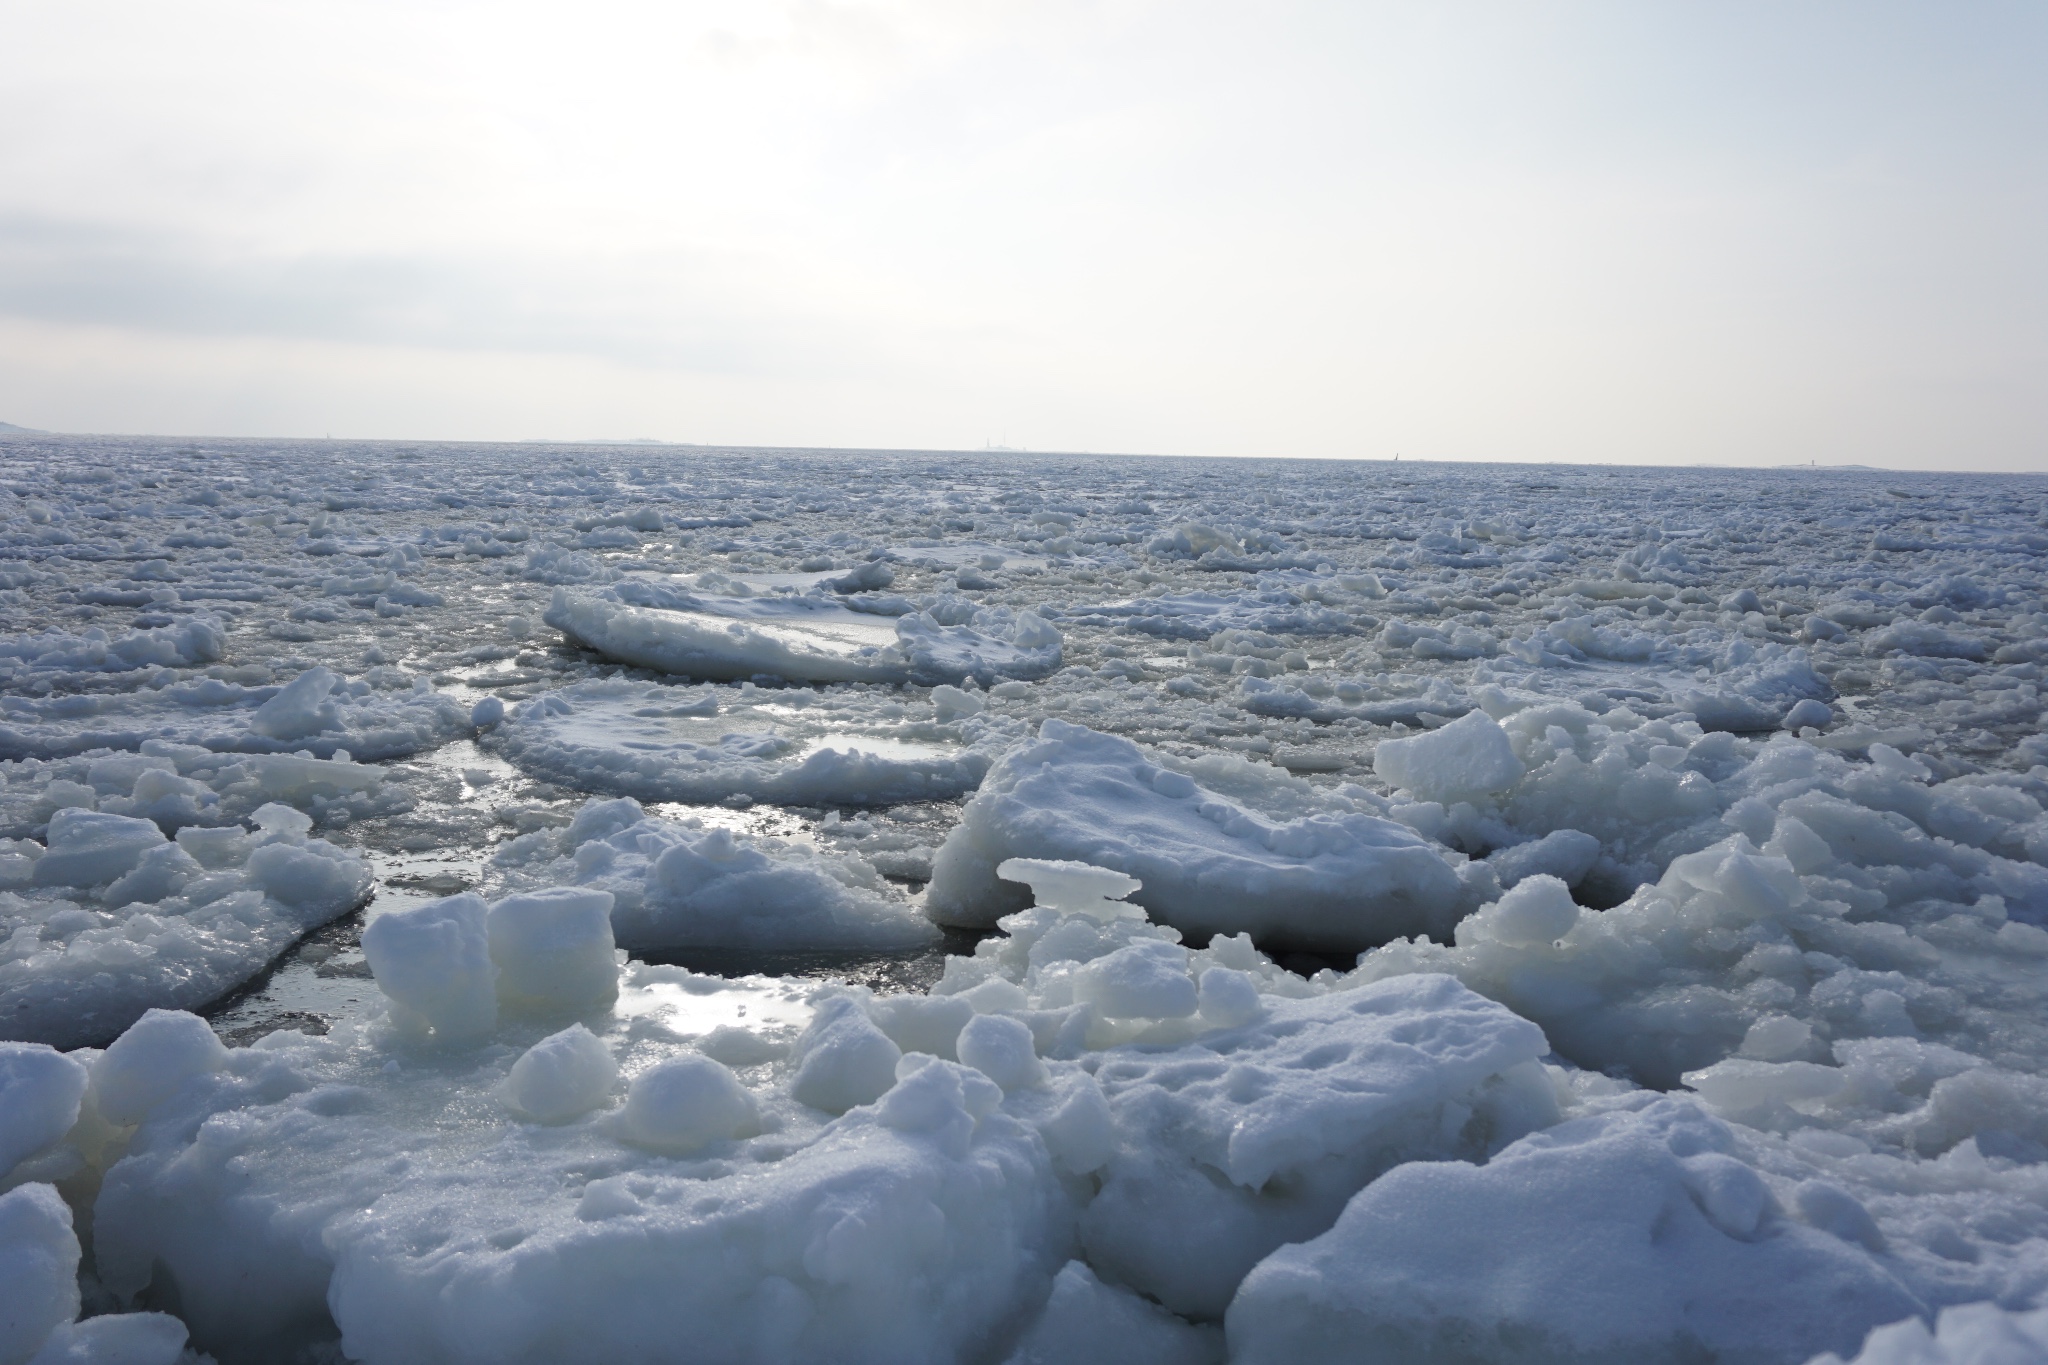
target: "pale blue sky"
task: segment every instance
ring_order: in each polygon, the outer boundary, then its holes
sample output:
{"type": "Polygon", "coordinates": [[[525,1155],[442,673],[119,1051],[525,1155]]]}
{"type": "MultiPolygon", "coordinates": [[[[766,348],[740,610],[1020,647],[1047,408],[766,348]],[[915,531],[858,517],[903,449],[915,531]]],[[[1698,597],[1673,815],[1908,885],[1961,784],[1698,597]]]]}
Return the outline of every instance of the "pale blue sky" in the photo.
{"type": "Polygon", "coordinates": [[[526,3],[521,0],[14,0],[0,19],[0,420],[65,430],[471,438],[634,437],[733,443],[1119,450],[1203,454],[1746,463],[1833,462],[2048,470],[2048,7],[2037,3],[1168,4],[1149,0],[915,3],[526,3]]]}

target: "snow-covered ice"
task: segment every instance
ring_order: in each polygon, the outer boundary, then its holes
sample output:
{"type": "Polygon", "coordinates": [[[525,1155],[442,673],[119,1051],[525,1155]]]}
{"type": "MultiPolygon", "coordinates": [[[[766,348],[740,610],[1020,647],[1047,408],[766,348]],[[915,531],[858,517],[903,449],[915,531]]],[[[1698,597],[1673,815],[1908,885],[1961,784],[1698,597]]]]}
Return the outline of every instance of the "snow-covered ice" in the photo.
{"type": "Polygon", "coordinates": [[[2037,480],[1822,470],[1735,472],[660,449],[129,440],[0,435],[0,985],[0,1283],[1,1362],[679,1360],[960,1362],[1361,1360],[1961,1363],[2048,1360],[2048,732],[2048,486],[2037,480]]]}

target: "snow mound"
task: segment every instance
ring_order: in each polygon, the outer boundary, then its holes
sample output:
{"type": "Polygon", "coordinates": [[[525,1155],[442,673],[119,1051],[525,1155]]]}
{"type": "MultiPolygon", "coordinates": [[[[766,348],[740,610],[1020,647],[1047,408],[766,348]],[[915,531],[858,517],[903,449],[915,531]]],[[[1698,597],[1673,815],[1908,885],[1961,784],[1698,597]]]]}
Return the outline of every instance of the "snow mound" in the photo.
{"type": "Polygon", "coordinates": [[[182,1359],[188,1331],[178,1319],[162,1313],[104,1314],[75,1322],[81,1303],[77,1269],[83,1256],[70,1209],[50,1184],[32,1183],[0,1194],[0,1360],[19,1365],[177,1365],[182,1359]]]}
{"type": "Polygon", "coordinates": [[[610,659],[681,676],[721,682],[770,677],[795,682],[960,683],[971,677],[987,685],[1001,678],[1036,679],[1061,667],[1061,634],[1034,612],[934,603],[947,622],[912,608],[894,617],[856,610],[837,594],[718,597],[630,581],[595,593],[558,588],[544,620],[572,639],[610,659]]]}
{"type": "Polygon", "coordinates": [[[198,1008],[252,978],[300,936],[360,905],[372,879],[364,859],[308,835],[309,817],[280,804],[255,811],[256,830],[187,828],[172,842],[152,821],[70,807],[51,816],[47,846],[12,840],[0,863],[13,888],[0,894],[0,1036],[72,1047],[105,1042],[152,1007],[198,1008]]]}
{"type": "MultiPolygon", "coordinates": [[[[1932,1331],[1917,1316],[1872,1331],[1848,1365],[2001,1365],[2005,1362],[2027,1363],[2048,1359],[2048,1309],[2014,1312],[1989,1302],[1943,1308],[1932,1331]]],[[[1841,1357],[1831,1352],[1815,1357],[1809,1365],[1845,1365],[1841,1357]]]]}
{"type": "Polygon", "coordinates": [[[99,749],[135,750],[151,739],[223,752],[288,754],[306,752],[325,759],[344,751],[353,758],[375,760],[407,756],[470,732],[467,710],[420,679],[405,689],[380,690],[364,678],[346,682],[327,667],[317,665],[281,687],[247,687],[211,678],[169,684],[136,692],[75,694],[49,697],[0,696],[0,759],[53,758],[99,749]]]}
{"type": "Polygon", "coordinates": [[[1637,1112],[1582,1118],[1522,1139],[1483,1166],[1423,1162],[1396,1168],[1352,1199],[1330,1232],[1276,1252],[1251,1273],[1229,1311],[1227,1327],[1232,1361],[1297,1365],[1373,1358],[1531,1363],[1662,1362],[1715,1359],[1796,1365],[1820,1350],[1851,1347],[1871,1324],[1925,1311],[1922,1302],[1865,1245],[1789,1216],[1762,1176],[1735,1155],[1735,1135],[1685,1101],[1662,1100],[1637,1112]]]}
{"type": "Polygon", "coordinates": [[[1157,919],[1198,936],[1246,931],[1262,942],[1313,948],[1354,949],[1415,932],[1447,933],[1458,912],[1459,880],[1441,856],[1410,830],[1273,768],[1220,758],[1172,768],[1128,740],[1048,719],[1036,740],[999,759],[935,857],[926,908],[938,922],[986,927],[1023,902],[1022,889],[1003,886],[996,866],[1009,857],[1068,859],[1123,871],[1145,883],[1140,904],[1157,919]]]}
{"type": "Polygon", "coordinates": [[[736,796],[795,805],[887,804],[958,796],[978,786],[998,747],[1018,729],[977,715],[945,719],[882,693],[739,688],[686,691],[658,684],[606,681],[574,685],[527,701],[493,734],[492,742],[507,759],[540,778],[580,789],[646,800],[710,804],[736,796]]]}
{"type": "Polygon", "coordinates": [[[695,822],[649,818],[631,798],[589,801],[567,829],[538,831],[507,842],[493,858],[493,870],[511,885],[534,887],[563,884],[605,891],[613,898],[612,923],[619,944],[630,950],[717,947],[792,950],[911,948],[935,941],[938,931],[864,859],[767,838],[755,839],[695,822]]]}

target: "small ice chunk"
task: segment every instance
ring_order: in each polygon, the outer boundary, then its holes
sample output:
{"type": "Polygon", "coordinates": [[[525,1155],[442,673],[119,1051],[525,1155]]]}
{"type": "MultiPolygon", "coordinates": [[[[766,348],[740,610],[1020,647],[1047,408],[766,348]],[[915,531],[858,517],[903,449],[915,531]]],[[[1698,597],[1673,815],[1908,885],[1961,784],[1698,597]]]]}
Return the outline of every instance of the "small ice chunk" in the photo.
{"type": "Polygon", "coordinates": [[[276,740],[295,740],[342,727],[340,707],[328,697],[341,679],[325,666],[316,666],[301,674],[255,710],[248,726],[257,733],[276,740]]]}
{"type": "Polygon", "coordinates": [[[93,887],[108,884],[132,870],[148,852],[166,843],[164,834],[152,821],[91,811],[74,807],[56,811],[49,820],[48,851],[36,862],[34,880],[37,886],[93,887]]]}
{"type": "Polygon", "coordinates": [[[92,1062],[92,1089],[100,1114],[116,1127],[137,1124],[192,1077],[221,1069],[228,1060],[227,1050],[203,1019],[187,1012],[150,1009],[92,1062]]]}
{"type": "Polygon", "coordinates": [[[1494,941],[1514,947],[1530,947],[1552,943],[1564,937],[1576,923],[1580,912],[1565,883],[1554,876],[1538,875],[1521,881],[1492,906],[1484,909],[1475,917],[1494,941]]]}
{"type": "Polygon", "coordinates": [[[1807,727],[1825,729],[1832,725],[1835,719],[1833,711],[1825,702],[1809,697],[1796,702],[1787,713],[1782,723],[1784,729],[1795,732],[1807,727]]]}
{"type": "Polygon", "coordinates": [[[188,1332],[184,1323],[167,1313],[138,1312],[96,1316],[58,1326],[28,1365],[176,1365],[183,1358],[188,1332]]]}
{"type": "Polygon", "coordinates": [[[812,1020],[797,1044],[801,1061],[790,1093],[801,1103],[835,1114],[876,1100],[895,1083],[895,1068],[903,1053],[874,1023],[857,1000],[849,996],[832,996],[819,1003],[812,1020]]]}
{"type": "Polygon", "coordinates": [[[1245,972],[1225,967],[1211,967],[1201,973],[1198,984],[1198,1010],[1205,1024],[1219,1028],[1234,1027],[1258,1019],[1264,1010],[1264,1003],[1253,978],[1245,972]]]}
{"type": "Polygon", "coordinates": [[[82,1250],[73,1229],[71,1211],[52,1185],[38,1183],[21,1186],[0,1196],[0,1362],[27,1362],[56,1329],[77,1316],[81,1300],[76,1274],[82,1250]]]}
{"type": "Polygon", "coordinates": [[[1506,789],[1522,777],[1525,770],[1503,728],[1485,712],[1476,710],[1436,730],[1411,737],[1381,741],[1374,753],[1374,772],[1382,778],[1424,800],[1451,803],[1479,798],[1506,789]]]}
{"type": "Polygon", "coordinates": [[[491,959],[487,929],[488,906],[478,895],[467,893],[416,907],[389,912],[369,922],[362,935],[362,947],[378,985],[391,1002],[392,1017],[402,1028],[423,1033],[431,1029],[437,1040],[451,1044],[478,1041],[496,1027],[495,968],[491,959]]]}
{"type": "Polygon", "coordinates": [[[719,1142],[750,1136],[760,1129],[757,1103],[729,1068],[706,1056],[685,1053],[635,1077],[620,1115],[619,1135],[629,1143],[668,1154],[685,1155],[719,1142]]]}
{"type": "Polygon", "coordinates": [[[1114,1362],[1118,1365],[1221,1365],[1225,1355],[1222,1334],[1213,1326],[1194,1326],[1129,1290],[1104,1284],[1084,1262],[1070,1260],[1055,1279],[1051,1299],[1003,1365],[1082,1365],[1086,1362],[1114,1362]]]}
{"type": "MultiPolygon", "coordinates": [[[[1849,1365],[2008,1365],[2033,1365],[2048,1358],[2048,1308],[2014,1312],[1989,1301],[1942,1308],[1932,1332],[1918,1316],[1873,1329],[1849,1365]]],[[[1817,1357],[1810,1365],[1843,1365],[1841,1356],[1831,1353],[1817,1357]]]]}
{"type": "Polygon", "coordinates": [[[0,1041],[0,1182],[20,1162],[62,1139],[76,1121],[88,1082],[88,1071],[81,1063],[43,1044],[0,1041]]]}
{"type": "Polygon", "coordinates": [[[979,714],[985,710],[986,704],[982,698],[951,684],[942,684],[933,688],[930,697],[939,721],[948,722],[967,716],[979,714]]]}
{"type": "Polygon", "coordinates": [[[1497,850],[1486,859],[1503,888],[1511,888],[1523,879],[1539,874],[1548,874],[1571,886],[1580,882],[1596,863],[1602,851],[1599,839],[1576,829],[1560,829],[1532,842],[1497,850]]]}
{"type": "Polygon", "coordinates": [[[1021,882],[1031,887],[1035,904],[1065,914],[1084,915],[1107,923],[1124,917],[1143,918],[1143,910],[1124,899],[1143,888],[1140,879],[1112,870],[1074,861],[1030,858],[1010,858],[997,865],[997,876],[1006,881],[1021,882]]]}
{"type": "Polygon", "coordinates": [[[472,708],[470,715],[470,724],[480,729],[496,726],[503,721],[506,715],[506,707],[502,699],[494,696],[481,699],[472,708]]]}
{"type": "Polygon", "coordinates": [[[558,887],[504,898],[491,905],[486,921],[490,957],[497,970],[496,995],[500,1007],[513,1012],[533,1014],[574,1014],[605,1009],[618,997],[618,971],[610,916],[614,899],[609,891],[570,887],[558,887]]]}
{"type": "Polygon", "coordinates": [[[1838,1186],[1823,1180],[1811,1179],[1801,1183],[1794,1192],[1793,1200],[1799,1216],[1812,1226],[1878,1255],[1886,1251],[1886,1239],[1862,1202],[1838,1186]]]}
{"type": "Polygon", "coordinates": [[[1047,1070],[1035,1053],[1032,1033],[1028,1025],[1007,1015],[981,1014],[970,1019],[958,1034],[957,1049],[960,1062],[981,1072],[1006,1091],[1041,1088],[1047,1081],[1047,1070]]]}
{"type": "Polygon", "coordinates": [[[1796,1059],[1811,1046],[1813,1036],[1810,1024],[1787,1015],[1773,1014],[1759,1019],[1749,1027],[1738,1050],[1742,1057],[1769,1062],[1780,1062],[1796,1059]]]}
{"type": "Polygon", "coordinates": [[[1158,940],[1141,940],[1083,965],[1075,974],[1074,998],[1095,1005],[1105,1016],[1131,1018],[1181,1018],[1196,1013],[1199,1000],[1198,986],[1188,971],[1188,951],[1179,945],[1158,940]]]}
{"type": "Polygon", "coordinates": [[[603,1105],[618,1077],[618,1068],[608,1048],[582,1024],[573,1025],[534,1044],[512,1065],[506,1083],[506,1099],[522,1115],[543,1123],[562,1123],[603,1105]]]}

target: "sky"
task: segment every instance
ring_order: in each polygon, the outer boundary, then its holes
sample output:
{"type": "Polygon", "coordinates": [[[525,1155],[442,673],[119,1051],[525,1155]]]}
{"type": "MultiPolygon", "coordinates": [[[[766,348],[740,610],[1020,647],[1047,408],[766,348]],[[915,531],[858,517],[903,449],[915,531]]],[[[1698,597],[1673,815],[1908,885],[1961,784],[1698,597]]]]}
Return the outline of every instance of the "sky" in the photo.
{"type": "Polygon", "coordinates": [[[487,440],[644,438],[713,444],[1120,451],[1193,455],[1879,466],[2048,472],[2048,16],[2039,0],[1415,3],[1166,0],[582,0],[8,0],[0,30],[0,420],[57,431],[487,440]]]}

